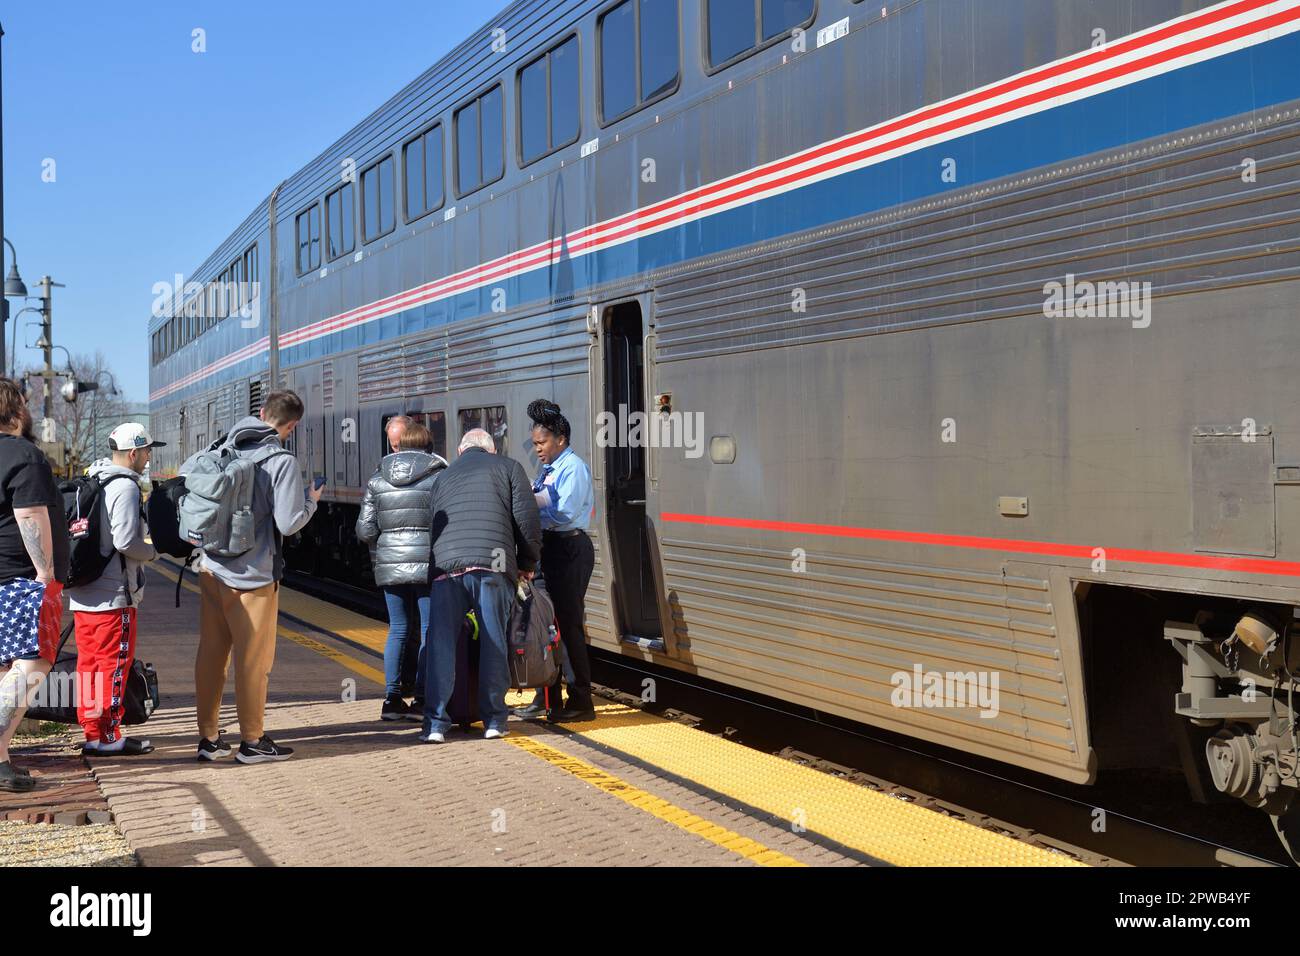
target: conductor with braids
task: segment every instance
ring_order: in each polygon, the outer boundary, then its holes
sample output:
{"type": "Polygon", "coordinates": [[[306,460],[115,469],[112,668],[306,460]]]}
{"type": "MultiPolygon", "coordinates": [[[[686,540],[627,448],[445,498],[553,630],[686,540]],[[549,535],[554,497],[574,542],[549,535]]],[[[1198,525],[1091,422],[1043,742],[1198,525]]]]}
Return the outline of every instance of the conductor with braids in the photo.
{"type": "Polygon", "coordinates": [[[594,568],[594,547],[587,533],[595,501],[589,466],[571,449],[571,427],[558,405],[543,398],[530,402],[527,411],[533,424],[530,436],[542,469],[532,487],[540,512],[542,530],[541,572],[554,606],[561,639],[572,671],[566,704],[560,707],[560,680],[548,689],[539,690],[532,704],[515,713],[530,720],[546,714],[552,721],[562,723],[594,719],[595,714],[591,688],[591,672],[583,620],[586,591],[594,568]]]}

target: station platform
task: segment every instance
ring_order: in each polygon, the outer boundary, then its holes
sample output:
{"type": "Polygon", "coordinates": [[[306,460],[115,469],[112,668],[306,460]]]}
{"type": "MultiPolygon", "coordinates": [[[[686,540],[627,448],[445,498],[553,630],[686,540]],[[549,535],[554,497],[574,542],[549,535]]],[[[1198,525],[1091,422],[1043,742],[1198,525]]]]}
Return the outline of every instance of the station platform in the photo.
{"type": "MultiPolygon", "coordinates": [[[[1075,866],[1074,860],[613,701],[597,700],[598,720],[562,727],[512,720],[508,737],[492,741],[453,728],[444,745],[420,744],[418,722],[381,722],[383,624],[288,588],[282,590],[278,646],[267,711],[267,733],[297,751],[287,762],[247,766],[229,760],[197,762],[192,668],[197,644],[198,593],[187,573],[180,608],[174,608],[175,569],[162,563],[153,571],[141,613],[137,656],[158,668],[162,708],[132,735],[147,736],[158,749],[147,757],[90,759],[92,770],[127,841],[145,866],[350,865],[840,866],[873,865],[1075,866]]],[[[232,679],[221,711],[228,740],[238,740],[232,679]]],[[[530,691],[512,696],[511,704],[531,700],[530,691]]]]}

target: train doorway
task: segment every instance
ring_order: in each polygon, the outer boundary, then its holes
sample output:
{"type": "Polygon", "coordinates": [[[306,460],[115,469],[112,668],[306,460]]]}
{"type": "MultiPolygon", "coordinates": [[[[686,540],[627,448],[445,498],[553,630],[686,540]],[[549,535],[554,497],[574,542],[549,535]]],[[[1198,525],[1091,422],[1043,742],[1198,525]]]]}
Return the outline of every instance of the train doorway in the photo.
{"type": "Polygon", "coordinates": [[[606,477],[606,512],[614,583],[613,594],[623,640],[663,648],[658,588],[654,571],[657,556],[647,519],[647,449],[643,443],[624,440],[628,433],[623,425],[631,414],[646,412],[644,335],[642,309],[637,301],[628,301],[605,308],[603,316],[603,340],[605,409],[618,423],[603,451],[606,477]]]}

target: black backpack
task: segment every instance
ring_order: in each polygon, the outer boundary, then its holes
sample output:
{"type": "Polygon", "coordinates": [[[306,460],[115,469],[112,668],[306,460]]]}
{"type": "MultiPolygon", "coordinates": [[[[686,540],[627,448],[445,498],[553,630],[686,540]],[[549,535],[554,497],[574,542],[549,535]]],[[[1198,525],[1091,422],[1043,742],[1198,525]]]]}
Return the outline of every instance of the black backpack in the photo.
{"type": "Polygon", "coordinates": [[[154,549],[160,554],[185,560],[177,576],[175,595],[175,606],[179,608],[181,590],[185,572],[198,556],[195,546],[181,533],[179,523],[179,501],[186,493],[186,477],[180,476],[155,483],[146,505],[146,516],[154,549]]]}
{"type": "MultiPolygon", "coordinates": [[[[70,619],[64,627],[56,653],[56,660],[50,673],[31,697],[31,704],[25,715],[31,720],[49,721],[76,726],[78,722],[76,702],[77,692],[77,653],[64,650],[74,631],[74,620],[70,619]]],[[[127,725],[137,725],[145,723],[160,705],[160,693],[157,674],[153,664],[135,659],[127,676],[125,687],[123,723],[127,725]]]]}
{"type": "MultiPolygon", "coordinates": [[[[119,474],[102,479],[85,475],[62,481],[58,487],[62,495],[71,547],[69,573],[66,587],[75,588],[94,582],[102,576],[115,553],[111,548],[106,556],[100,550],[106,513],[104,502],[104,489],[114,480],[128,478],[119,474]]],[[[125,580],[125,557],[121,561],[125,580]]],[[[127,587],[126,591],[129,604],[131,589],[127,587]]]]}
{"type": "Polygon", "coordinates": [[[559,646],[560,638],[551,599],[539,581],[531,583],[521,582],[510,614],[507,637],[509,668],[512,688],[538,688],[553,685],[560,672],[559,646]]]}
{"type": "Polygon", "coordinates": [[[160,554],[187,560],[195,549],[193,544],[180,534],[178,513],[179,501],[186,491],[185,477],[181,476],[155,483],[146,505],[148,525],[153,545],[160,554]]]}

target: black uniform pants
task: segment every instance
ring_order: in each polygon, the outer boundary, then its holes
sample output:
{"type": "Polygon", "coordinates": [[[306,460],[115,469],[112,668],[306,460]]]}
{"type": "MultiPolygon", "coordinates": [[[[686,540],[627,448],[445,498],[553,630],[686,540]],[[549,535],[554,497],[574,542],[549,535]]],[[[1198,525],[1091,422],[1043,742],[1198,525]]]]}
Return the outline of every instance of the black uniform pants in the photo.
{"type": "MultiPolygon", "coordinates": [[[[592,708],[591,673],[585,630],[583,624],[586,591],[594,568],[594,546],[586,533],[564,534],[544,531],[541,558],[541,570],[547,592],[552,600],[563,646],[572,670],[573,680],[568,689],[568,706],[580,709],[592,708]]],[[[559,705],[560,680],[558,678],[550,693],[552,706],[559,705]]]]}

